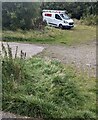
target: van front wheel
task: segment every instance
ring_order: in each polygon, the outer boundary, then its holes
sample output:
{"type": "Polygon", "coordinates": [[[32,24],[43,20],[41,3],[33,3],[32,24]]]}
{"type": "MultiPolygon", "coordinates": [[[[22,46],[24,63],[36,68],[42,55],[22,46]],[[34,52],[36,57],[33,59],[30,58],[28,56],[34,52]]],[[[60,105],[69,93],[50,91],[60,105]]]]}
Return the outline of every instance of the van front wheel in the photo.
{"type": "Polygon", "coordinates": [[[63,29],[63,25],[61,23],[59,26],[60,29],[63,29]]]}

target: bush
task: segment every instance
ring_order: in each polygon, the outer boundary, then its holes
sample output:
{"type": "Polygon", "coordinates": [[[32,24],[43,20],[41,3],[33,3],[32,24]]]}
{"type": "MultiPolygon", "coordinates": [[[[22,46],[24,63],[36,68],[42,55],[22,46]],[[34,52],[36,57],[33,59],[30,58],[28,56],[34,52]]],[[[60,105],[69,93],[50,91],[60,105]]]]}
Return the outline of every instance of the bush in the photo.
{"type": "Polygon", "coordinates": [[[24,30],[28,30],[36,28],[42,28],[39,26],[42,26],[42,21],[41,16],[40,3],[33,3],[27,2],[29,3],[25,2],[21,2],[17,3],[18,2],[9,3],[7,2],[6,4],[6,2],[2,4],[2,23],[3,29],[15,30],[20,29],[24,30]],[[37,23],[37,27],[36,25],[37,23]]]}
{"type": "Polygon", "coordinates": [[[98,16],[94,15],[88,15],[84,17],[82,17],[81,22],[87,25],[97,25],[98,23],[98,16]]]}

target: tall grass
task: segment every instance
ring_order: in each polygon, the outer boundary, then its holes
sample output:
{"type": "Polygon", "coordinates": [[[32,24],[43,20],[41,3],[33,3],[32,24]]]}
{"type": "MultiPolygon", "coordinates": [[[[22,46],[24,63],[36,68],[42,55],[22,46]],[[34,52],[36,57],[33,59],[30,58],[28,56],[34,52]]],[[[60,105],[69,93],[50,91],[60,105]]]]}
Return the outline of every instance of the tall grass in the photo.
{"type": "Polygon", "coordinates": [[[43,31],[37,31],[33,30],[29,31],[22,31],[20,30],[12,32],[14,31],[3,31],[3,41],[7,41],[8,42],[12,41],[23,42],[40,43],[57,44],[73,45],[74,44],[87,43],[85,42],[91,41],[96,39],[96,30],[95,26],[92,27],[90,26],[75,24],[75,27],[73,29],[69,30],[63,30],[47,26],[45,28],[43,31]]]}
{"type": "Polygon", "coordinates": [[[12,57],[10,52],[9,45],[7,51],[3,45],[2,46],[3,50],[5,54],[3,58],[2,59],[2,68],[3,70],[2,75],[3,95],[3,103],[2,107],[4,111],[9,111],[18,114],[32,117],[47,118],[73,118],[78,117],[87,119],[88,118],[93,118],[96,116],[95,111],[96,111],[95,106],[96,101],[95,98],[94,89],[95,91],[94,85],[92,89],[90,87],[89,89],[85,88],[84,81],[87,82],[86,78],[81,77],[77,76],[74,70],[74,68],[65,66],[59,62],[57,61],[35,57],[34,57],[30,59],[26,59],[20,56],[20,58],[17,57],[15,58],[12,57]],[[81,84],[79,83],[81,80],[81,84]]]}

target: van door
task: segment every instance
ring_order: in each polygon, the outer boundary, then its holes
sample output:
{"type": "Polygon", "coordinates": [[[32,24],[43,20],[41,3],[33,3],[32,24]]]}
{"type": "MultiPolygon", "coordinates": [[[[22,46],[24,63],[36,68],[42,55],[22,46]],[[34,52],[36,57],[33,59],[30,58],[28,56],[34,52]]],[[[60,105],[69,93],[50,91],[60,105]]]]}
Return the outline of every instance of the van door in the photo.
{"type": "Polygon", "coordinates": [[[55,19],[53,21],[54,24],[58,27],[61,22],[62,22],[62,18],[59,16],[61,15],[55,14],[55,19]]]}

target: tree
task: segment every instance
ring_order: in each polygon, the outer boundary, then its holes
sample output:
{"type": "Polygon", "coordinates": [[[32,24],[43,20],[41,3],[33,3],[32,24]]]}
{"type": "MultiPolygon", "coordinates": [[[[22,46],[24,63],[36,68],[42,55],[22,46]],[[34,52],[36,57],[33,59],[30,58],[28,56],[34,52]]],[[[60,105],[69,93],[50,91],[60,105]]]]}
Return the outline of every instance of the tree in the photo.
{"type": "Polygon", "coordinates": [[[47,3],[43,3],[41,7],[43,9],[54,9],[52,10],[56,9],[63,10],[67,10],[68,12],[68,14],[69,12],[72,18],[80,19],[83,15],[87,15],[87,14],[91,15],[91,14],[95,15],[97,11],[98,7],[97,6],[98,2],[96,5],[96,2],[91,3],[87,2],[45,2],[47,3]]]}
{"type": "Polygon", "coordinates": [[[16,3],[14,2],[10,3],[6,2],[7,3],[3,3],[2,8],[2,24],[3,28],[6,28],[14,30],[18,28],[25,29],[32,29],[34,26],[34,22],[35,18],[39,18],[37,17],[42,15],[40,15],[40,5],[39,3],[21,2],[16,3]]]}

